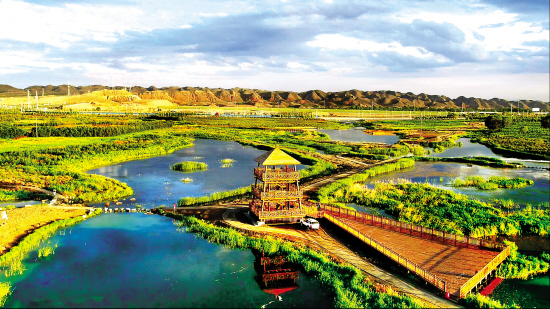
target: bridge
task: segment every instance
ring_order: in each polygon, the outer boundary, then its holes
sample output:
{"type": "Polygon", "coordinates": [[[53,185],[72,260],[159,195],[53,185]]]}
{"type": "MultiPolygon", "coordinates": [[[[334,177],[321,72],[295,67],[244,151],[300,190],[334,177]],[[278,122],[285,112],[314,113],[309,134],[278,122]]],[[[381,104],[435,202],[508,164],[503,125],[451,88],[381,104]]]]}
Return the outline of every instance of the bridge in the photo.
{"type": "Polygon", "coordinates": [[[479,286],[493,274],[495,270],[510,254],[510,248],[498,243],[448,233],[351,210],[322,205],[318,206],[316,211],[310,205],[305,207],[309,215],[320,218],[324,218],[350,233],[378,251],[385,255],[445,293],[447,297],[462,298],[479,286]]]}

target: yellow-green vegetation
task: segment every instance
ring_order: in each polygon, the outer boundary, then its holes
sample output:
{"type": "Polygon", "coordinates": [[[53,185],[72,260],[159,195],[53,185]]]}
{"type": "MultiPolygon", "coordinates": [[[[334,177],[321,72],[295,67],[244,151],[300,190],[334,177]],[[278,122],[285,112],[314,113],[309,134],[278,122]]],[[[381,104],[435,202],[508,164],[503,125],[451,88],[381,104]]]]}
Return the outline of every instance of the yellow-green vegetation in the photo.
{"type": "Polygon", "coordinates": [[[507,246],[511,246],[511,251],[510,256],[497,268],[497,276],[506,279],[521,279],[525,280],[529,279],[535,275],[547,273],[550,267],[550,254],[546,252],[542,253],[539,257],[526,255],[519,253],[517,245],[513,242],[507,241],[503,241],[507,246]]]}
{"type": "Polygon", "coordinates": [[[200,197],[188,197],[180,198],[177,203],[178,207],[189,206],[193,205],[194,206],[207,204],[223,200],[228,200],[243,197],[250,194],[251,190],[250,186],[245,186],[247,187],[242,187],[234,190],[215,192],[209,195],[200,197]]]}
{"type": "Polygon", "coordinates": [[[334,299],[334,306],[338,308],[419,308],[426,306],[422,303],[408,296],[401,296],[389,289],[382,291],[363,275],[361,271],[350,264],[338,263],[325,254],[306,247],[269,236],[261,237],[246,236],[232,229],[219,227],[196,218],[170,214],[165,214],[177,220],[175,224],[179,230],[194,233],[212,242],[224,245],[230,248],[258,250],[268,255],[283,255],[287,261],[299,265],[306,274],[316,278],[319,283],[334,299]]]}
{"type": "Polygon", "coordinates": [[[11,288],[11,284],[8,282],[0,282],[0,307],[3,307],[6,301],[11,294],[12,293],[11,288]]]}
{"type": "Polygon", "coordinates": [[[182,182],[187,183],[193,182],[193,179],[192,179],[188,177],[181,179],[182,182]]]}
{"type": "Polygon", "coordinates": [[[511,116],[507,117],[507,125],[497,130],[485,130],[476,132],[473,140],[504,152],[521,153],[536,155],[542,158],[550,158],[550,129],[542,127],[540,116],[532,115],[528,116],[511,116]]]}
{"type": "Polygon", "coordinates": [[[46,258],[54,254],[58,244],[52,245],[48,242],[47,244],[43,245],[43,247],[39,248],[38,253],[38,258],[46,258]]]}
{"type": "Polygon", "coordinates": [[[208,168],[208,164],[201,162],[189,161],[185,161],[183,162],[179,162],[171,166],[171,169],[176,171],[187,172],[200,171],[207,170],[208,168]]]}
{"type": "Polygon", "coordinates": [[[495,190],[499,188],[514,189],[521,188],[534,185],[534,181],[518,177],[514,178],[508,178],[504,176],[492,176],[487,180],[480,176],[468,176],[463,178],[457,178],[453,181],[452,185],[456,187],[475,187],[480,190],[495,190]]]}
{"type": "Polygon", "coordinates": [[[528,207],[510,214],[504,212],[490,204],[468,198],[466,195],[457,194],[449,190],[439,189],[428,184],[408,183],[377,183],[373,189],[366,188],[362,183],[368,178],[364,178],[359,181],[354,181],[353,176],[334,183],[319,190],[320,200],[324,202],[337,203],[354,203],[368,207],[378,208],[395,217],[400,221],[456,234],[478,237],[505,235],[532,234],[546,236],[550,230],[550,210],[535,209],[528,207]]]}
{"type": "Polygon", "coordinates": [[[407,168],[414,166],[414,159],[399,159],[397,162],[376,166],[365,171],[365,172],[356,174],[350,177],[334,182],[327,186],[321,188],[317,193],[317,199],[323,203],[334,204],[340,202],[347,202],[349,189],[352,188],[356,188],[358,183],[363,183],[374,176],[391,172],[407,168]]]}
{"type": "Polygon", "coordinates": [[[46,197],[46,195],[38,194],[34,192],[23,190],[14,190],[0,189],[0,202],[8,201],[21,200],[26,200],[34,198],[38,198],[37,199],[46,197]]]}
{"type": "Polygon", "coordinates": [[[500,301],[489,298],[491,297],[484,296],[478,293],[469,293],[464,299],[460,299],[459,303],[467,308],[521,308],[520,306],[514,303],[510,304],[502,304],[500,301]]]}
{"type": "Polygon", "coordinates": [[[61,143],[54,147],[47,147],[26,151],[9,151],[0,153],[0,177],[4,183],[13,184],[21,184],[54,190],[66,196],[72,196],[74,201],[86,202],[116,199],[133,194],[132,190],[124,183],[103,176],[86,174],[85,171],[97,167],[134,159],[166,154],[181,148],[192,146],[191,139],[183,135],[174,133],[167,130],[155,130],[146,132],[122,135],[117,137],[95,138],[79,138],[89,142],[76,145],[65,145],[61,143]]]}

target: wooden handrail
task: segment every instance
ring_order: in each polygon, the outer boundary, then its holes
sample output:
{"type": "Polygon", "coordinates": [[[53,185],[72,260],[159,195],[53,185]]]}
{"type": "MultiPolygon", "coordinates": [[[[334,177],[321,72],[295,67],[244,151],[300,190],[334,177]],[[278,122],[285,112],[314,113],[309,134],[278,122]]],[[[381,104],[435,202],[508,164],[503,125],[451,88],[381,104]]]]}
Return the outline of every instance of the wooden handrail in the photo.
{"type": "Polygon", "coordinates": [[[346,216],[353,217],[355,221],[366,223],[370,220],[374,226],[374,222],[379,223],[383,229],[384,225],[389,226],[393,226],[399,228],[399,232],[407,234],[412,234],[413,231],[421,233],[421,237],[430,236],[432,240],[434,236],[448,240],[454,241],[455,245],[458,243],[464,244],[468,247],[472,246],[477,247],[482,247],[490,249],[498,249],[503,250],[506,246],[498,243],[474,238],[467,236],[453,234],[407,223],[401,222],[391,219],[346,209],[321,204],[320,206],[322,210],[340,214],[345,214],[346,216]],[[359,219],[363,217],[363,221],[359,219]]]}
{"type": "Polygon", "coordinates": [[[459,288],[459,297],[465,297],[475,285],[476,285],[488,274],[493,270],[510,255],[511,247],[512,246],[508,246],[487,264],[483,269],[478,272],[459,288]]]}

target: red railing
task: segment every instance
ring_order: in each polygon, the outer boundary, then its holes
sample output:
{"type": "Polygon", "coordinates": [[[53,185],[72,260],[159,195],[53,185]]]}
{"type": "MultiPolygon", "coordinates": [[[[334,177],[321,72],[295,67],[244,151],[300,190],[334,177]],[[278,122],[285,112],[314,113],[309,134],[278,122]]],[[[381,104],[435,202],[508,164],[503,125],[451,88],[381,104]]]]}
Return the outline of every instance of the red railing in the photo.
{"type": "Polygon", "coordinates": [[[502,244],[490,241],[483,240],[466,236],[449,233],[407,223],[397,221],[390,219],[352,210],[329,206],[320,204],[320,209],[338,216],[342,216],[362,223],[380,227],[402,233],[421,237],[427,239],[439,241],[457,246],[480,249],[482,248],[491,249],[503,250],[506,246],[502,244]]]}

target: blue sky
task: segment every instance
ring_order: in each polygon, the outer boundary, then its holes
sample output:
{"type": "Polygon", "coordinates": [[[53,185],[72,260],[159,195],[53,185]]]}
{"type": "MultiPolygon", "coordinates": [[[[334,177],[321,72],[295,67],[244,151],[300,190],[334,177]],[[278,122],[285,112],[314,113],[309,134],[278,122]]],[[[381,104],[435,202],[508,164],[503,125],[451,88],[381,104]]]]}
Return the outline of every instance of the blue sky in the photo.
{"type": "Polygon", "coordinates": [[[93,84],[157,86],[240,87],[273,90],[303,91],[313,89],[332,91],[355,89],[366,90],[385,90],[446,95],[452,98],[462,95],[486,98],[549,100],[549,1],[466,0],[462,1],[411,0],[401,1],[348,1],[328,0],[306,1],[280,0],[250,1],[246,0],[208,1],[204,0],[168,1],[136,0],[28,1],[0,0],[0,83],[21,87],[51,84],[89,85],[93,84]]]}

